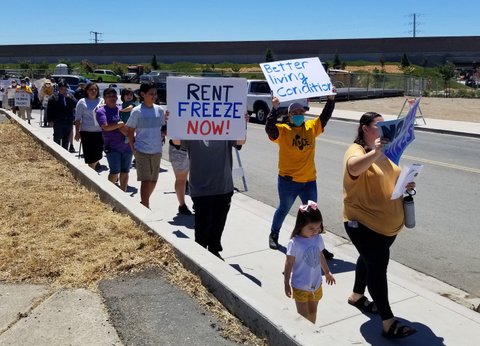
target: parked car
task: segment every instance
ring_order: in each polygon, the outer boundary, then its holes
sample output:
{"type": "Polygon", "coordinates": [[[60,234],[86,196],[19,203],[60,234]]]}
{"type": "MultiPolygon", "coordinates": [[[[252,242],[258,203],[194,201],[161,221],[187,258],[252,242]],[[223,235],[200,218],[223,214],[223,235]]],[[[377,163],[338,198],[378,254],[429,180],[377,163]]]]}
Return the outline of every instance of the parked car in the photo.
{"type": "Polygon", "coordinates": [[[480,81],[477,81],[472,78],[472,79],[467,80],[465,83],[466,86],[473,88],[479,88],[480,86],[480,81]]]}
{"type": "Polygon", "coordinates": [[[53,75],[51,76],[55,83],[57,83],[61,80],[68,84],[69,88],[74,91],[79,87],[79,83],[85,83],[85,84],[90,82],[91,81],[83,76],[77,75],[53,75]]]}
{"type": "Polygon", "coordinates": [[[140,83],[146,83],[151,82],[155,84],[157,88],[157,93],[159,103],[166,103],[166,80],[167,76],[173,75],[175,74],[171,72],[159,71],[151,71],[150,73],[140,76],[140,83]]]}
{"type": "Polygon", "coordinates": [[[140,81],[140,76],[136,73],[130,72],[122,75],[121,81],[125,83],[139,83],[140,81]]]}
{"type": "MultiPolygon", "coordinates": [[[[271,98],[272,100],[271,89],[266,80],[247,80],[247,110],[248,114],[255,114],[257,123],[264,124],[272,106],[271,98]]],[[[293,101],[288,101],[286,102],[281,102],[278,111],[278,115],[286,114],[289,104],[293,101]]],[[[308,100],[306,99],[294,100],[301,104],[306,111],[309,111],[308,100]]]]}
{"type": "Polygon", "coordinates": [[[86,77],[99,83],[105,82],[108,83],[117,83],[121,81],[121,77],[110,70],[100,69],[96,69],[91,73],[86,73],[85,75],[86,77]]]}

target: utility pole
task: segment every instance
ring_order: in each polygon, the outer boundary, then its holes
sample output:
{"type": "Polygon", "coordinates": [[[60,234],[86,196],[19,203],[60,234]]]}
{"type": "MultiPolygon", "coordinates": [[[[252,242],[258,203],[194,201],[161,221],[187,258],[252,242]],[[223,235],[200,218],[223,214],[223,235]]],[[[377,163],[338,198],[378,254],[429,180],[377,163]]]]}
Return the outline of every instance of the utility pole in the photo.
{"type": "Polygon", "coordinates": [[[419,18],[420,14],[414,13],[409,15],[411,16],[409,17],[413,17],[413,21],[410,23],[408,24],[412,24],[412,29],[413,30],[409,31],[413,33],[413,38],[415,38],[417,34],[417,25],[419,25],[419,23],[417,23],[417,15],[419,18]]]}
{"type": "Polygon", "coordinates": [[[93,40],[96,45],[99,41],[103,41],[101,40],[97,37],[104,34],[99,32],[94,31],[90,31],[91,36],[92,34],[94,35],[94,39],[93,40]]]}

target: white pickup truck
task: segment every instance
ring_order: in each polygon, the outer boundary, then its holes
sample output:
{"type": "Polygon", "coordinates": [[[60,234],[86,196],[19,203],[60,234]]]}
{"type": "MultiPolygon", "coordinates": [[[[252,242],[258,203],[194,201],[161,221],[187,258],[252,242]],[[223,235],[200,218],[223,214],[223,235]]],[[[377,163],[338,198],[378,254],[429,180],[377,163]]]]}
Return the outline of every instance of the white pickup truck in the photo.
{"type": "MultiPolygon", "coordinates": [[[[247,80],[247,110],[248,114],[255,114],[257,123],[264,124],[272,106],[271,99],[272,99],[271,90],[266,80],[247,80]]],[[[279,114],[286,114],[289,104],[294,101],[289,101],[285,102],[280,102],[279,114]]],[[[308,101],[307,99],[294,100],[303,105],[305,110],[309,110],[308,101]]]]}

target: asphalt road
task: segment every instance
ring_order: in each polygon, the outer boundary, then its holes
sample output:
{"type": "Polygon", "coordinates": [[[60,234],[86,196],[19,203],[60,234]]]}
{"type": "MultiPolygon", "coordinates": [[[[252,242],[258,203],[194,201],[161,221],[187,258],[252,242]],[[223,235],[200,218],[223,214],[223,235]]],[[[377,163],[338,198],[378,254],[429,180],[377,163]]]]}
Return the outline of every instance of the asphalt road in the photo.
{"type": "MultiPolygon", "coordinates": [[[[407,149],[403,155],[400,164],[404,165],[416,162],[424,165],[423,170],[416,180],[418,193],[415,198],[416,220],[417,224],[414,229],[403,229],[392,248],[392,259],[436,278],[451,285],[462,289],[475,296],[480,297],[480,260],[478,226],[480,222],[479,204],[480,188],[480,162],[478,154],[480,150],[480,140],[466,137],[421,132],[417,131],[415,140],[407,149]]],[[[327,125],[326,132],[317,138],[316,160],[319,201],[327,230],[347,239],[342,222],[342,161],[346,148],[352,143],[356,130],[356,124],[333,120],[327,125]]],[[[268,141],[262,125],[249,124],[247,143],[241,151],[242,161],[249,190],[246,194],[269,205],[276,206],[278,202],[276,182],[277,178],[277,145],[268,141]]],[[[298,199],[292,211],[301,203],[298,199]]],[[[291,232],[284,228],[282,232],[291,232]]]]}

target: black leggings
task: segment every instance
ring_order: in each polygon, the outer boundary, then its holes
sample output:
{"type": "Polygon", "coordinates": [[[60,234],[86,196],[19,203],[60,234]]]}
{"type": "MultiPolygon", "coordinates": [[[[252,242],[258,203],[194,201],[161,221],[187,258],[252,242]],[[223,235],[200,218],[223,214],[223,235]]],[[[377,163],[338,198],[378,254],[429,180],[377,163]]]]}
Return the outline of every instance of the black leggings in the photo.
{"type": "Polygon", "coordinates": [[[212,252],[217,253],[223,250],[221,243],[221,239],[227,217],[230,207],[233,192],[220,195],[193,197],[192,198],[195,208],[195,241],[212,252]]]}
{"type": "Polygon", "coordinates": [[[369,292],[377,307],[382,320],[386,320],[394,317],[389,304],[388,295],[387,269],[390,253],[389,249],[397,236],[385,236],[370,229],[358,222],[358,228],[350,226],[345,222],[344,224],[346,232],[359,253],[355,273],[355,281],[353,289],[354,293],[361,294],[365,294],[365,288],[368,287],[369,292]]]}

